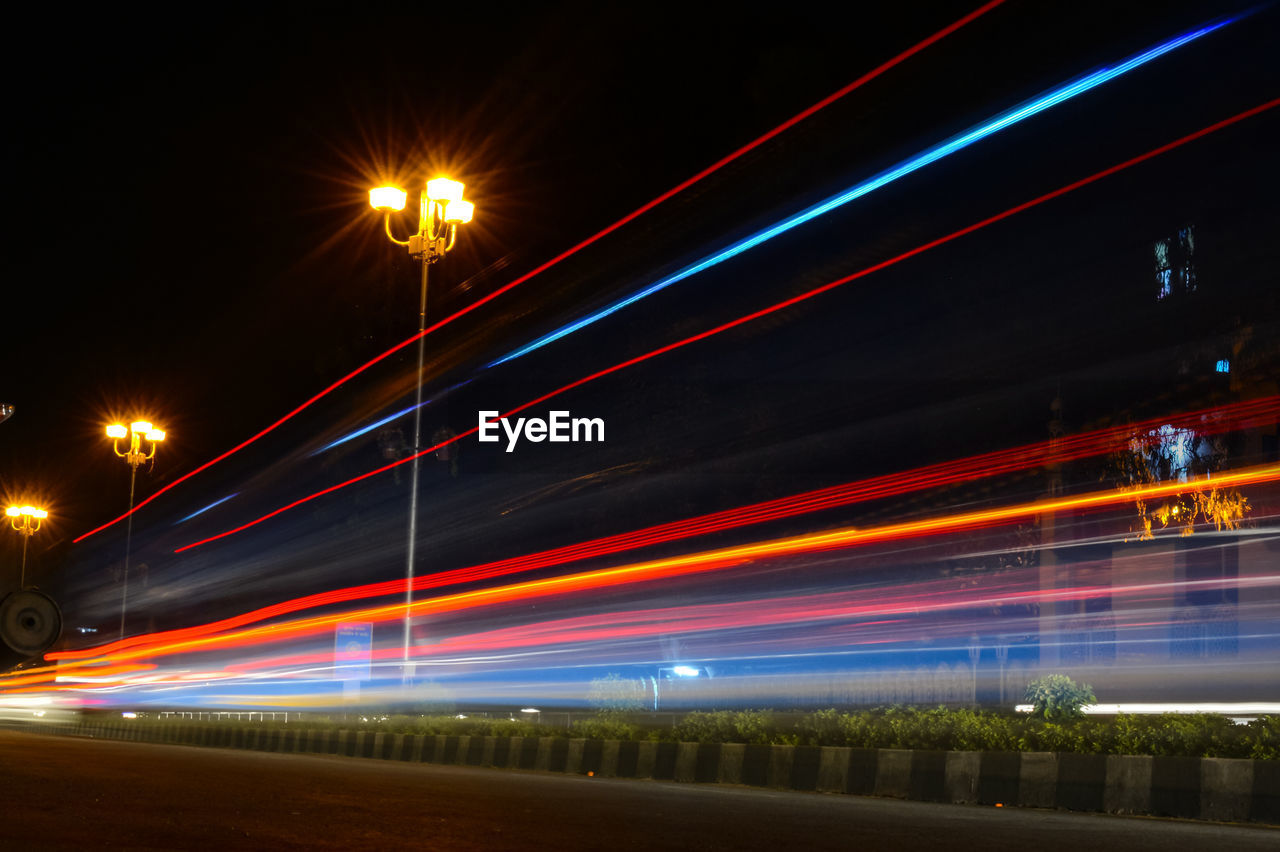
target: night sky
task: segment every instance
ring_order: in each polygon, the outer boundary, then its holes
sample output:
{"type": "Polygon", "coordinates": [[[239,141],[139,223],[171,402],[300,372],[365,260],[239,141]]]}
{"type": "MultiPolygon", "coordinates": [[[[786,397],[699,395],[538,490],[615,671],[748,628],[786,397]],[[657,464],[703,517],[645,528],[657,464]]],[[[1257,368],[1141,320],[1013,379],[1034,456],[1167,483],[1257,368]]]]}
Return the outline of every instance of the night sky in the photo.
{"type": "MultiPolygon", "coordinates": [[[[824,5],[793,7],[555,5],[476,11],[418,4],[276,4],[268,8],[206,7],[200,20],[118,8],[42,19],[9,31],[5,53],[7,232],[1,399],[18,410],[0,429],[0,487],[6,499],[45,503],[54,515],[36,550],[47,572],[72,556],[71,538],[125,510],[128,474],[102,434],[105,423],[147,415],[170,434],[139,497],[239,442],[416,328],[416,265],[383,238],[366,189],[394,178],[415,193],[422,179],[441,170],[464,182],[478,212],[453,254],[433,270],[431,316],[455,311],[613,221],[978,5],[969,3],[861,4],[834,18],[824,5]]],[[[1274,332],[1275,116],[1262,116],[1217,148],[1207,144],[1158,171],[1114,180],[1101,196],[1069,201],[903,274],[737,336],[710,360],[686,355],[580,403],[618,422],[619,445],[580,467],[664,474],[721,452],[709,485],[663,507],[699,512],[914,463],[1043,437],[1049,402],[1067,382],[1078,426],[1116,410],[1111,377],[1175,350],[1182,340],[1229,333],[1246,316],[1274,332]],[[1207,213],[1222,235],[1203,262],[1237,289],[1188,316],[1157,317],[1149,291],[1099,298],[1150,275],[1150,242],[1207,213]],[[717,415],[692,428],[680,416],[707,400],[717,415]]],[[[578,257],[433,337],[432,365],[457,377],[576,316],[1050,86],[1235,9],[1231,4],[1182,3],[1153,16],[1144,4],[1008,3],[578,257]]],[[[447,428],[473,426],[475,408],[515,404],[580,375],[886,257],[1276,96],[1275,13],[1269,10],[1148,71],[1142,81],[1107,87],[886,192],[884,201],[861,206],[652,302],[449,403],[447,428]]],[[[356,425],[403,399],[412,366],[407,353],[378,375],[382,390],[345,397],[307,420],[356,425]]],[[[186,512],[247,471],[241,467],[200,495],[175,493],[186,512]]],[[[290,438],[258,448],[250,469],[287,455],[290,438]]],[[[542,458],[545,483],[583,474],[542,458]]]]}

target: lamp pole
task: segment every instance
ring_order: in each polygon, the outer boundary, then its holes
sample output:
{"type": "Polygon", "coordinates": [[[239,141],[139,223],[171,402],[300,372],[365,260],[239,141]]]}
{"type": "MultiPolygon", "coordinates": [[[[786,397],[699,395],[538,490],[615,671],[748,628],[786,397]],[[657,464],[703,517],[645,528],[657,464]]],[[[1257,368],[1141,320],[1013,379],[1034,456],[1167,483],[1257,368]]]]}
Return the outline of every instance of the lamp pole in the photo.
{"type": "Polygon", "coordinates": [[[129,564],[131,549],[132,518],[135,496],[137,470],[140,465],[154,458],[158,444],[165,440],[166,433],[146,421],[135,421],[127,428],[121,424],[113,424],[107,427],[106,435],[114,440],[113,450],[117,456],[125,460],[131,470],[129,505],[127,516],[127,526],[123,576],[120,627],[120,639],[125,639],[129,564]],[[129,448],[124,452],[120,452],[120,439],[129,438],[129,448]],[[144,439],[149,445],[149,450],[144,450],[142,443],[144,439]]]}
{"type": "Polygon", "coordinates": [[[22,506],[11,506],[6,509],[6,515],[10,520],[12,528],[23,536],[23,550],[19,589],[25,588],[25,567],[27,559],[27,552],[29,540],[40,528],[44,519],[49,516],[46,510],[28,505],[22,506]]]}
{"type": "Polygon", "coordinates": [[[384,214],[384,231],[393,243],[406,247],[411,256],[421,264],[421,281],[418,320],[417,359],[409,511],[406,554],[405,614],[403,620],[403,677],[408,680],[411,655],[413,586],[416,569],[416,549],[421,443],[421,430],[426,318],[430,265],[441,259],[456,243],[458,225],[471,221],[475,207],[462,198],[464,184],[439,176],[427,181],[419,198],[419,218],[417,231],[406,240],[397,239],[391,227],[391,214],[404,209],[408,194],[399,188],[388,186],[370,190],[370,205],[384,214]]]}

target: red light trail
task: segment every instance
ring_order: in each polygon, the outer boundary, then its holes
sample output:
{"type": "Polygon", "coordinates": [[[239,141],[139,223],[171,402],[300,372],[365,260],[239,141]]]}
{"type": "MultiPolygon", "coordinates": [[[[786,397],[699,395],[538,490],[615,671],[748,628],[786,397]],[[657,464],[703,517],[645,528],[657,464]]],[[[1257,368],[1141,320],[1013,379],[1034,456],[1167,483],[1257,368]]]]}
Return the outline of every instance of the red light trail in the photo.
{"type": "MultiPolygon", "coordinates": [[[[421,591],[550,567],[788,517],[1029,469],[1050,462],[1064,462],[1104,454],[1124,445],[1130,438],[1169,424],[1177,429],[1194,428],[1201,435],[1219,434],[1255,419],[1272,419],[1280,412],[1280,395],[1158,418],[1063,438],[1054,443],[1046,441],[843,484],[532,553],[415,578],[414,590],[421,591]]],[[[401,593],[403,581],[395,580],[333,590],[288,600],[215,622],[159,633],[143,634],[94,648],[46,654],[48,660],[85,659],[131,647],[193,638],[316,607],[401,593]]]]}
{"type": "MultiPolygon", "coordinates": [[[[417,659],[555,645],[611,642],[665,635],[744,629],[773,629],[859,619],[853,629],[902,624],[925,615],[1010,605],[1087,600],[1101,596],[1137,598],[1166,593],[1171,588],[1230,588],[1273,586],[1280,578],[1274,575],[1243,580],[1236,578],[1175,583],[1167,582],[1133,583],[1122,586],[1086,585],[1050,590],[1020,588],[1017,583],[981,588],[967,588],[955,581],[934,581],[906,589],[857,590],[601,613],[551,620],[450,637],[412,649],[417,659]]],[[[331,663],[335,656],[330,651],[277,656],[231,665],[228,670],[242,673],[289,666],[331,663]]],[[[398,659],[401,648],[374,650],[373,659],[398,659]]]]}
{"type": "Polygon", "coordinates": [[[869,71],[847,85],[721,159],[598,232],[512,281],[385,351],[331,384],[265,428],[234,447],[170,483],[136,504],[133,509],[73,539],[73,543],[77,543],[123,520],[171,489],[255,442],[285,423],[345,383],[409,345],[484,305],[551,268],[692,186],[773,138],[846,96],[916,54],[1002,4],[1006,0],[991,0],[975,10],[869,71]]]}
{"type": "MultiPolygon", "coordinates": [[[[891,523],[869,528],[846,527],[549,578],[531,580],[499,587],[469,590],[416,602],[410,606],[412,615],[440,614],[519,601],[524,602],[562,595],[723,570],[764,559],[802,555],[979,528],[1049,512],[1095,509],[1141,499],[1149,499],[1195,491],[1280,481],[1280,465],[1272,464],[1196,479],[1119,491],[1109,490],[891,523]]],[[[216,635],[102,654],[81,666],[148,659],[180,653],[258,647],[263,643],[318,635],[341,623],[354,620],[375,623],[401,620],[406,608],[401,602],[347,612],[323,615],[216,635]]]]}
{"type": "MultiPolygon", "coordinates": [[[[833,281],[694,335],[647,352],[581,378],[505,412],[499,417],[506,418],[595,380],[796,305],[823,293],[870,275],[1069,193],[1280,105],[1280,97],[1237,114],[1127,160],[880,262],[833,281]]],[[[298,499],[244,524],[175,549],[174,553],[180,553],[243,531],[298,506],[407,463],[476,433],[479,427],[473,427],[460,434],[401,459],[298,499]]]]}

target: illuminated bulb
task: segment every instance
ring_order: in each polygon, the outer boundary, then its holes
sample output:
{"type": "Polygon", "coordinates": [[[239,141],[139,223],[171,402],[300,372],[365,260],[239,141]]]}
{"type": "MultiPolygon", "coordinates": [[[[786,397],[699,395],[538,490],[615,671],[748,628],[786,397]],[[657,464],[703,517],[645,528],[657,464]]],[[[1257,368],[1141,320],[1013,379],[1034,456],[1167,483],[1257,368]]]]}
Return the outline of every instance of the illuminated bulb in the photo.
{"type": "Polygon", "coordinates": [[[405,191],[393,186],[385,186],[369,190],[370,205],[376,210],[389,212],[403,210],[406,203],[407,195],[405,191]]]}
{"type": "Polygon", "coordinates": [[[146,432],[145,436],[149,441],[156,442],[161,442],[165,440],[166,434],[163,430],[157,429],[151,429],[146,432]]]}
{"type": "Polygon", "coordinates": [[[127,436],[127,430],[125,426],[121,424],[113,424],[106,427],[106,433],[109,438],[120,439],[127,436]]]}
{"type": "Polygon", "coordinates": [[[144,434],[151,431],[153,427],[151,423],[144,421],[138,421],[131,423],[130,427],[133,433],[138,434],[144,434]]]}
{"type": "Polygon", "coordinates": [[[470,202],[460,200],[449,202],[446,208],[445,221],[452,224],[459,224],[471,222],[474,210],[474,205],[470,202]]]}
{"type": "Polygon", "coordinates": [[[457,202],[462,200],[464,184],[447,178],[440,177],[427,181],[426,188],[428,198],[433,201],[457,202]]]}
{"type": "Polygon", "coordinates": [[[20,513],[23,515],[29,515],[27,516],[35,515],[38,510],[34,507],[28,505],[20,508],[20,513]]]}
{"type": "Polygon", "coordinates": [[[11,506],[6,509],[6,515],[10,517],[16,517],[22,514],[20,507],[15,506],[11,506]]]}
{"type": "Polygon", "coordinates": [[[38,508],[33,510],[32,516],[37,519],[44,519],[48,517],[48,511],[38,508]]]}

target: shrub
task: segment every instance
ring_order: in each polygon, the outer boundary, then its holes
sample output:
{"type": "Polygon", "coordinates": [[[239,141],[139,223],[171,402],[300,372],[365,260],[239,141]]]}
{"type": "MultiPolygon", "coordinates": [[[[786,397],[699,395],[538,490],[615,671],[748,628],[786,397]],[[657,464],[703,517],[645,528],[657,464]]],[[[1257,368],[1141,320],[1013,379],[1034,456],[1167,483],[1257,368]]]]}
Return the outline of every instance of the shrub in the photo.
{"type": "Polygon", "coordinates": [[[514,721],[508,719],[475,717],[458,718],[454,716],[425,716],[413,720],[402,732],[429,735],[517,736],[530,737],[564,735],[564,730],[520,720],[514,721]]]}
{"type": "Polygon", "coordinates": [[[755,744],[767,744],[775,741],[776,731],[771,711],[716,711],[712,712],[692,712],[675,725],[673,731],[677,740],[688,742],[711,742],[755,744]]]}
{"type": "Polygon", "coordinates": [[[1248,723],[1246,732],[1242,737],[1242,747],[1247,751],[1239,756],[1257,759],[1280,759],[1280,716],[1269,715],[1260,717],[1248,723]]]}
{"type": "Polygon", "coordinates": [[[573,722],[570,736],[592,739],[611,740],[634,740],[643,738],[643,732],[640,727],[625,721],[614,714],[604,713],[596,717],[573,722]]]}
{"type": "Polygon", "coordinates": [[[1088,704],[1096,703],[1097,699],[1091,687],[1086,684],[1077,684],[1067,676],[1059,674],[1052,674],[1031,681],[1027,686],[1025,700],[1033,704],[1032,715],[1047,720],[1057,720],[1083,716],[1082,708],[1088,704]]]}
{"type": "Polygon", "coordinates": [[[792,737],[796,745],[821,745],[844,746],[851,745],[847,723],[852,718],[833,709],[817,711],[805,717],[797,723],[792,737]]]}

